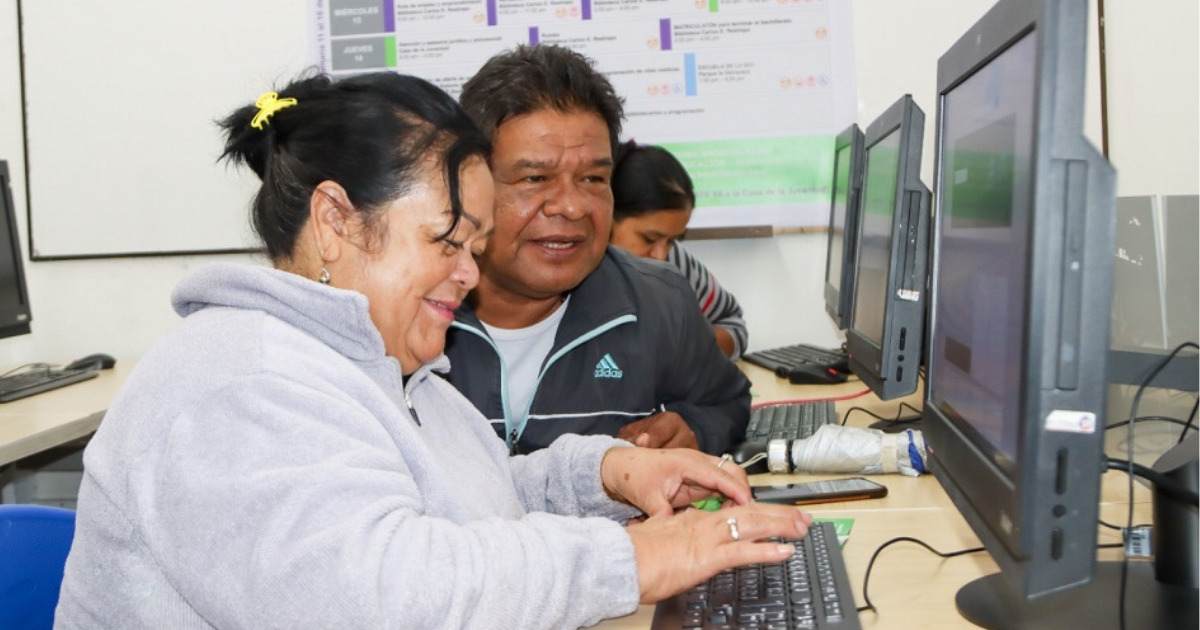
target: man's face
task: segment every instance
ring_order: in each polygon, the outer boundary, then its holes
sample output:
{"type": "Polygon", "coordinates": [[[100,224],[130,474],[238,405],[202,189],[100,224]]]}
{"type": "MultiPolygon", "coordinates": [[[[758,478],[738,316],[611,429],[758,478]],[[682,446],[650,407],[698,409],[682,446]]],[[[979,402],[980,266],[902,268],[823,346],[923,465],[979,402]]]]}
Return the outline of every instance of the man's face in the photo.
{"type": "Polygon", "coordinates": [[[494,140],[493,173],[496,185],[495,232],[479,262],[485,281],[502,291],[533,300],[550,299],[574,288],[598,266],[604,254],[611,230],[613,201],[610,182],[613,163],[607,125],[601,117],[591,112],[562,112],[552,109],[544,109],[506,121],[497,129],[494,140]]]}

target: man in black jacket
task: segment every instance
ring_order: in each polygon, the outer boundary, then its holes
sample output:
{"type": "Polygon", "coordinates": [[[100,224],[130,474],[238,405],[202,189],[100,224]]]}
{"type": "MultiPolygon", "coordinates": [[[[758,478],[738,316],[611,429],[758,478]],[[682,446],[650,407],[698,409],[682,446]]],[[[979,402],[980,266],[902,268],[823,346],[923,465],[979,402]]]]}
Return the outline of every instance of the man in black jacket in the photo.
{"type": "Polygon", "coordinates": [[[564,47],[522,46],[492,58],[464,87],[460,102],[494,141],[493,174],[496,185],[495,232],[479,260],[481,279],[470,300],[457,311],[446,349],[452,365],[449,380],[491,420],[515,453],[543,448],[563,433],[604,433],[650,447],[689,447],[720,454],[742,439],[749,413],[749,382],[721,353],[685,279],[665,264],[635,258],[607,246],[612,220],[611,173],[623,115],[621,99],[588,59],[564,47]]]}

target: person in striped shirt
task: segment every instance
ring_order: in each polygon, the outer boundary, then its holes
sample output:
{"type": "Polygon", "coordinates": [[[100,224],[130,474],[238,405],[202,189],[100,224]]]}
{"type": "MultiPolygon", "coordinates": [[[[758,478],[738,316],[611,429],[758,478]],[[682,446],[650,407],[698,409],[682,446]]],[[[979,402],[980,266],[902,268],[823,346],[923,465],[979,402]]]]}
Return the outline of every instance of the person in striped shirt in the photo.
{"type": "Polygon", "coordinates": [[[682,164],[668,150],[652,145],[639,145],[631,139],[621,145],[617,154],[611,182],[614,199],[614,220],[610,243],[638,256],[667,262],[683,273],[696,293],[701,311],[712,325],[718,346],[732,360],[739,359],[747,345],[748,333],[741,307],[733,294],[721,287],[716,278],[702,263],[679,244],[695,206],[695,196],[692,181],[682,164]]]}

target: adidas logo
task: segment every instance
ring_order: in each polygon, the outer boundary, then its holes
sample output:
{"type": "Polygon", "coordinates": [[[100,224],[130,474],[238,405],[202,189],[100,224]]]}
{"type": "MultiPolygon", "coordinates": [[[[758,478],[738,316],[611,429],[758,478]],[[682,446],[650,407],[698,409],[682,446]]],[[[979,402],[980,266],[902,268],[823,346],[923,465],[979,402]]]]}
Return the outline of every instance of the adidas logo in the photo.
{"type": "Polygon", "coordinates": [[[623,376],[623,372],[613,359],[610,354],[606,354],[596,365],[594,374],[595,378],[602,378],[621,379],[623,376]]]}

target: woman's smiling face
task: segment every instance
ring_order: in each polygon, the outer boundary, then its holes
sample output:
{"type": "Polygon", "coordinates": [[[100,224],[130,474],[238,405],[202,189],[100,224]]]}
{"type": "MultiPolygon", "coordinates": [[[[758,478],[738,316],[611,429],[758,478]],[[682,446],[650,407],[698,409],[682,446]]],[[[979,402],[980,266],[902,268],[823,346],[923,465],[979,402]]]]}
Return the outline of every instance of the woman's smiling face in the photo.
{"type": "Polygon", "coordinates": [[[474,257],[481,253],[492,230],[494,186],[489,168],[480,157],[463,164],[460,181],[464,213],[455,231],[447,237],[439,240],[451,223],[449,191],[440,169],[428,168],[405,196],[392,202],[383,210],[384,234],[377,248],[346,248],[345,253],[349,259],[342,262],[334,279],[337,286],[362,293],[368,299],[370,316],[383,338],[387,354],[399,360],[405,375],[443,354],[447,331],[457,308],[480,277],[474,257]]]}

